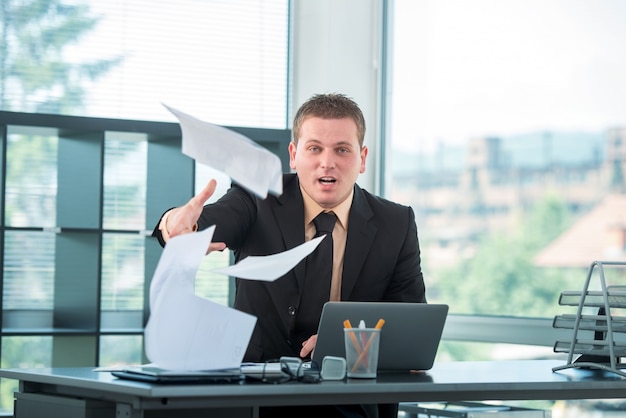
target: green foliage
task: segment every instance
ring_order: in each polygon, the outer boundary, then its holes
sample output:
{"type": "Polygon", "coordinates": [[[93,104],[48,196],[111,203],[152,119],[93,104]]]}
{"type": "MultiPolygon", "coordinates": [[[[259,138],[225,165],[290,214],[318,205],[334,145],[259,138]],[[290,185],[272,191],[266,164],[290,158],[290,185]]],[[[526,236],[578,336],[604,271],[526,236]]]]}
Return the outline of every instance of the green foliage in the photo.
{"type": "MultiPolygon", "coordinates": [[[[5,368],[33,368],[50,367],[51,363],[52,343],[52,338],[45,336],[30,336],[8,337],[4,336],[2,340],[2,359],[0,367],[5,368]]],[[[18,390],[18,381],[4,378],[0,380],[0,411],[12,411],[13,403],[13,393],[18,390]]]]}
{"type": "MultiPolygon", "coordinates": [[[[453,267],[445,267],[435,272],[438,297],[438,302],[449,304],[451,313],[486,315],[539,317],[550,317],[559,313],[558,296],[562,290],[579,289],[585,276],[586,271],[558,268],[540,268],[533,265],[533,257],[571,225],[571,216],[564,202],[558,198],[547,195],[526,213],[518,215],[518,221],[510,230],[494,232],[483,237],[479,243],[474,256],[453,267]]],[[[474,343],[442,342],[438,355],[449,360],[490,360],[491,352],[487,345],[474,343]]]]}
{"type": "Polygon", "coordinates": [[[85,96],[85,83],[97,79],[122,61],[121,57],[97,60],[90,62],[72,62],[63,55],[67,47],[76,43],[95,28],[100,19],[89,15],[88,5],[68,5],[59,0],[3,0],[0,9],[0,109],[44,113],[62,113],[67,114],[82,106],[85,96]]]}
{"type": "Polygon", "coordinates": [[[553,196],[546,196],[527,213],[519,216],[515,226],[508,231],[497,231],[485,236],[478,245],[474,257],[462,261],[456,266],[437,271],[437,288],[441,302],[450,304],[451,312],[467,314],[503,315],[549,317],[557,308],[557,295],[584,272],[574,272],[563,269],[542,269],[533,265],[533,257],[570,225],[570,216],[564,202],[553,196]]]}
{"type": "Polygon", "coordinates": [[[137,364],[142,363],[143,343],[143,338],[139,335],[112,335],[110,336],[103,336],[100,341],[101,347],[100,354],[101,352],[100,363],[101,366],[111,366],[121,364],[137,364]]]}

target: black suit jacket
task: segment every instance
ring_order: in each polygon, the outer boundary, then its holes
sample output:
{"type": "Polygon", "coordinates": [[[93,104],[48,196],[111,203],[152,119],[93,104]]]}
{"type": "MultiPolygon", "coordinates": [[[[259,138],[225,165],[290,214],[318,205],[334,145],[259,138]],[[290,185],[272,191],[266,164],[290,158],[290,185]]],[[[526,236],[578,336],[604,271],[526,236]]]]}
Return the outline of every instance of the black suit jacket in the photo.
{"type": "MultiPolygon", "coordinates": [[[[420,266],[420,253],[413,209],[372,195],[355,185],[354,197],[349,216],[342,280],[341,299],[348,301],[381,301],[426,302],[424,284],[420,266]]],[[[304,206],[297,175],[285,174],[283,180],[283,193],[280,197],[270,196],[261,200],[235,184],[218,202],[205,206],[198,222],[199,230],[216,224],[213,242],[224,242],[234,251],[236,262],[251,255],[270,255],[296,247],[304,242],[304,206]]],[[[284,356],[298,356],[303,340],[316,333],[321,307],[316,308],[314,312],[299,312],[303,283],[305,275],[305,260],[275,282],[267,282],[236,279],[235,308],[257,317],[257,324],[245,357],[245,361],[263,361],[284,356]],[[312,317],[317,319],[299,328],[302,316],[312,317]]],[[[157,227],[155,234],[163,243],[157,227]]]]}

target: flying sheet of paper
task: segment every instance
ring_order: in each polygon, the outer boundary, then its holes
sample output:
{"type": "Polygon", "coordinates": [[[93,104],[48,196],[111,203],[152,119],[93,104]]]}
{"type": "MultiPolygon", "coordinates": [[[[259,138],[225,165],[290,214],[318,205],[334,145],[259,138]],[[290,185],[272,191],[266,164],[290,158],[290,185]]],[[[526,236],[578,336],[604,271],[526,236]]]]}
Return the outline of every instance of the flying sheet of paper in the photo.
{"type": "Polygon", "coordinates": [[[274,281],[285,274],[315,249],[326,235],[324,235],[308,241],[296,247],[281,253],[265,256],[250,256],[231,266],[212,270],[213,272],[225,274],[238,278],[265,281],[274,281]]]}
{"type": "Polygon", "coordinates": [[[280,159],[274,154],[243,135],[223,127],[203,121],[168,106],[164,105],[179,121],[182,133],[182,152],[198,162],[223,172],[232,178],[232,180],[262,198],[266,197],[269,192],[276,195],[282,194],[282,169],[280,159]]]}
{"type": "Polygon", "coordinates": [[[242,361],[256,322],[256,317],[210,301],[195,295],[194,286],[196,274],[213,235],[215,226],[196,233],[177,236],[169,240],[163,251],[152,280],[150,291],[150,317],[145,330],[146,355],[150,361],[161,368],[173,370],[210,370],[230,368],[238,368],[242,361]]]}

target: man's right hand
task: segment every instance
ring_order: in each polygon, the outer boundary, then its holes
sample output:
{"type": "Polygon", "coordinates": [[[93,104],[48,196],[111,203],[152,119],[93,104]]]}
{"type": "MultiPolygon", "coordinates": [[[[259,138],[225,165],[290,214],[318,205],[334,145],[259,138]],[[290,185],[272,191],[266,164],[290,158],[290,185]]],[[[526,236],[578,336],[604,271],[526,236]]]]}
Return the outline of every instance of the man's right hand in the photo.
{"type": "MultiPolygon", "coordinates": [[[[212,178],[202,191],[193,197],[184,205],[170,210],[167,216],[166,223],[166,228],[169,234],[169,238],[193,232],[197,229],[197,222],[202,212],[205,202],[212,196],[215,191],[217,182],[212,178]]],[[[212,242],[208,249],[207,254],[212,251],[221,251],[226,248],[226,244],[219,242],[212,242]]]]}

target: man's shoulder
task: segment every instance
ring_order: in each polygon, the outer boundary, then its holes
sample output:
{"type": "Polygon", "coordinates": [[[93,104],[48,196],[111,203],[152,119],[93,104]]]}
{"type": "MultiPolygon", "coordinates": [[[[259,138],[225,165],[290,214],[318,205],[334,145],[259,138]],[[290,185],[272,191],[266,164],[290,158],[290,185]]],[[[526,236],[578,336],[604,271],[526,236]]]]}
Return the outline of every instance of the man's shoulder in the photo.
{"type": "Polygon", "coordinates": [[[283,173],[282,178],[284,187],[295,184],[297,185],[297,174],[295,173],[283,173]]]}

